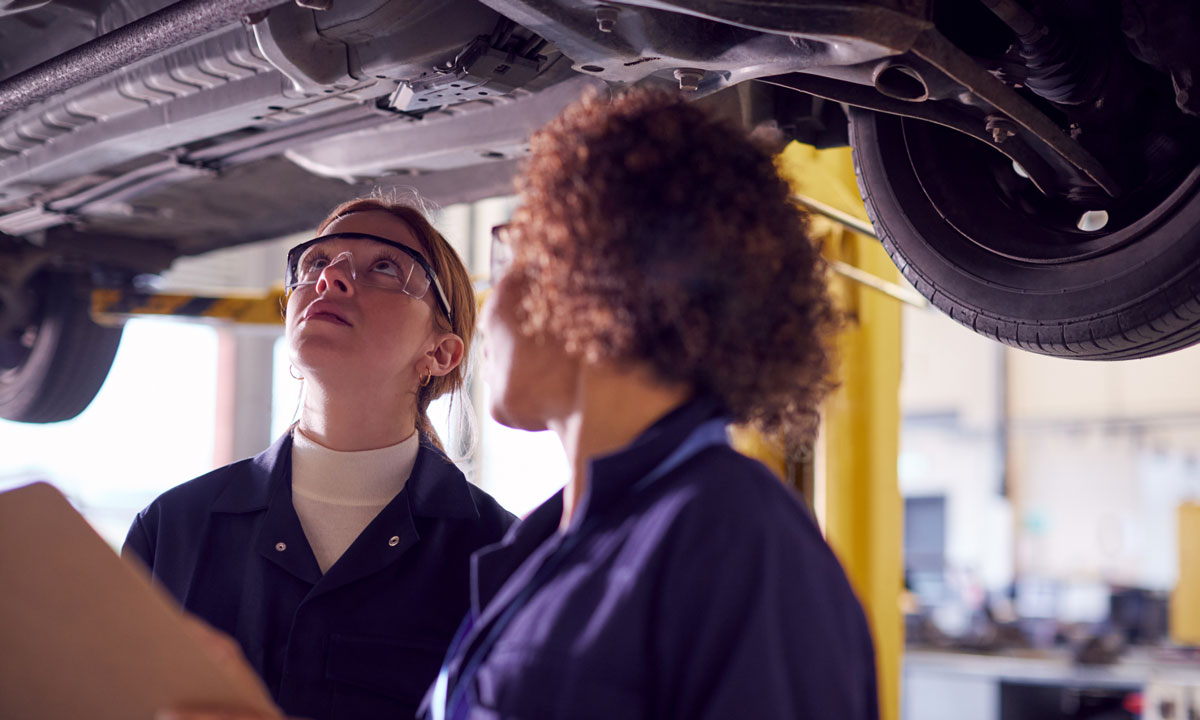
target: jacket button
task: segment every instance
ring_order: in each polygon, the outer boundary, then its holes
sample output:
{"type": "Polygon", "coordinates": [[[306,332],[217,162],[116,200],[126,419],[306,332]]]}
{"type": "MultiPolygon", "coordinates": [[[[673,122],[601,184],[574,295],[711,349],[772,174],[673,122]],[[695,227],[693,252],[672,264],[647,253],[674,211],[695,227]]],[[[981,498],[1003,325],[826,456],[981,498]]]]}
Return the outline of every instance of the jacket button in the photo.
{"type": "Polygon", "coordinates": [[[388,544],[390,547],[394,547],[398,545],[400,540],[398,536],[393,536],[389,539],[388,544]]]}
{"type": "Polygon", "coordinates": [[[282,551],[286,550],[286,543],[282,542],[278,542],[275,546],[276,551],[282,552],[282,551]]]}

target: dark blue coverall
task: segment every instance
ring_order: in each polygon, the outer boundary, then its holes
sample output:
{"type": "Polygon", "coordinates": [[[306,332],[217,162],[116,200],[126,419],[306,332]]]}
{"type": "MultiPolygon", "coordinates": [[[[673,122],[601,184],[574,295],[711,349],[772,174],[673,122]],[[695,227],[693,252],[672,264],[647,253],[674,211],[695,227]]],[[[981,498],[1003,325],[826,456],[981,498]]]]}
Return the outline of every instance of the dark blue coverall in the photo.
{"type": "Polygon", "coordinates": [[[708,424],[722,415],[718,402],[701,397],[668,414],[623,450],[590,463],[590,485],[565,532],[559,531],[563,495],[554,496],[509,533],[501,545],[480,551],[472,562],[471,611],[443,668],[445,698],[462,698],[447,714],[432,713],[440,691],[431,688],[422,708],[423,717],[530,720],[752,719],[877,720],[878,710],[872,643],[865,618],[840,565],[805,508],[763,465],[734,451],[723,441],[703,447],[647,485],[642,482],[708,424]],[[538,579],[539,569],[553,561],[554,570],[538,579]]]}
{"type": "Polygon", "coordinates": [[[322,575],[291,502],[291,433],[258,456],[216,470],[164,493],[135,518],[122,553],[140,556],[156,579],[190,611],[236,639],[281,708],[289,715],[310,718],[412,718],[469,604],[469,557],[477,548],[500,540],[515,518],[467,480],[441,452],[423,440],[412,473],[403,490],[383,509],[326,574],[322,575]]]}

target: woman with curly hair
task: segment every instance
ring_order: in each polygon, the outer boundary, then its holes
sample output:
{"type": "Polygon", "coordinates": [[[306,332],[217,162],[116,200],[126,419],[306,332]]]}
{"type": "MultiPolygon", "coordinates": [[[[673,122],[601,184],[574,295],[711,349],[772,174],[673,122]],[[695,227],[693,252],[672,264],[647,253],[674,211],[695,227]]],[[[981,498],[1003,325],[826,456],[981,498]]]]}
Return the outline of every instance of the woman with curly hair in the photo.
{"type": "Polygon", "coordinates": [[[732,450],[726,442],[726,424],[745,423],[795,442],[814,432],[831,365],[826,345],[835,322],[817,250],[771,159],[734,129],[668,93],[635,89],[609,100],[593,95],[571,106],[533,138],[529,163],[518,183],[522,204],[493,246],[493,291],[482,321],[494,418],[507,426],[556,432],[574,470],[563,491],[538,508],[501,543],[474,555],[470,611],[423,706],[431,718],[820,718],[862,720],[877,717],[873,654],[867,623],[840,566],[804,507],[766,468],[732,450]]]}

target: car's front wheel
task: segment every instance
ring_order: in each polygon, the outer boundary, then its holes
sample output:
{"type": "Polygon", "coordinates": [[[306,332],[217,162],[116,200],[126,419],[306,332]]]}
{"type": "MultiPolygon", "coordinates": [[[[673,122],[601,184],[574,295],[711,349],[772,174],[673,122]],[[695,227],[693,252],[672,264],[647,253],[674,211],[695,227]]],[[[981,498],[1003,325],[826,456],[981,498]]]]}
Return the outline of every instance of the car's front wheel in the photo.
{"type": "Polygon", "coordinates": [[[100,389],[112,364],[123,329],[98,326],[92,321],[89,312],[89,284],[74,275],[47,272],[34,277],[23,291],[28,299],[27,310],[17,322],[7,323],[9,329],[0,336],[0,417],[11,420],[35,423],[57,422],[75,417],[85,409],[100,389]]]}
{"type": "Polygon", "coordinates": [[[1038,193],[1012,162],[982,142],[929,123],[856,109],[851,114],[850,137],[860,189],[880,239],[908,280],[933,304],[967,327],[1001,342],[1042,354],[1081,359],[1112,360],[1154,356],[1200,342],[1200,170],[1191,151],[1162,136],[1158,155],[1174,165],[1101,211],[1089,211],[1086,205],[1051,201],[1038,193]]]}

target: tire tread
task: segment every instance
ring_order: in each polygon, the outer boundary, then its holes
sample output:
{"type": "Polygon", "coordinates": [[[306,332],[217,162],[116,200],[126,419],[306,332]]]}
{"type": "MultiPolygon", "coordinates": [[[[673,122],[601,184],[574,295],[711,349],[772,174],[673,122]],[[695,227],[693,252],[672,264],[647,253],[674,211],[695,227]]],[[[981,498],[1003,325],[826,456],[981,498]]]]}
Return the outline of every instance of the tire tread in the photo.
{"type": "Polygon", "coordinates": [[[889,222],[879,213],[879,205],[865,176],[858,148],[863,146],[861,122],[873,122],[871,113],[855,111],[850,116],[850,133],[856,181],[868,215],[885,250],[907,281],[934,306],[962,325],[1005,344],[1041,354],[1067,358],[1094,360],[1119,360],[1149,357],[1180,349],[1200,341],[1200,262],[1188,268],[1167,287],[1130,305],[1085,318],[1051,323],[1033,323],[993,313],[950,294],[910,261],[889,222]],[[1086,330],[1086,338],[1078,335],[1086,330]]]}

